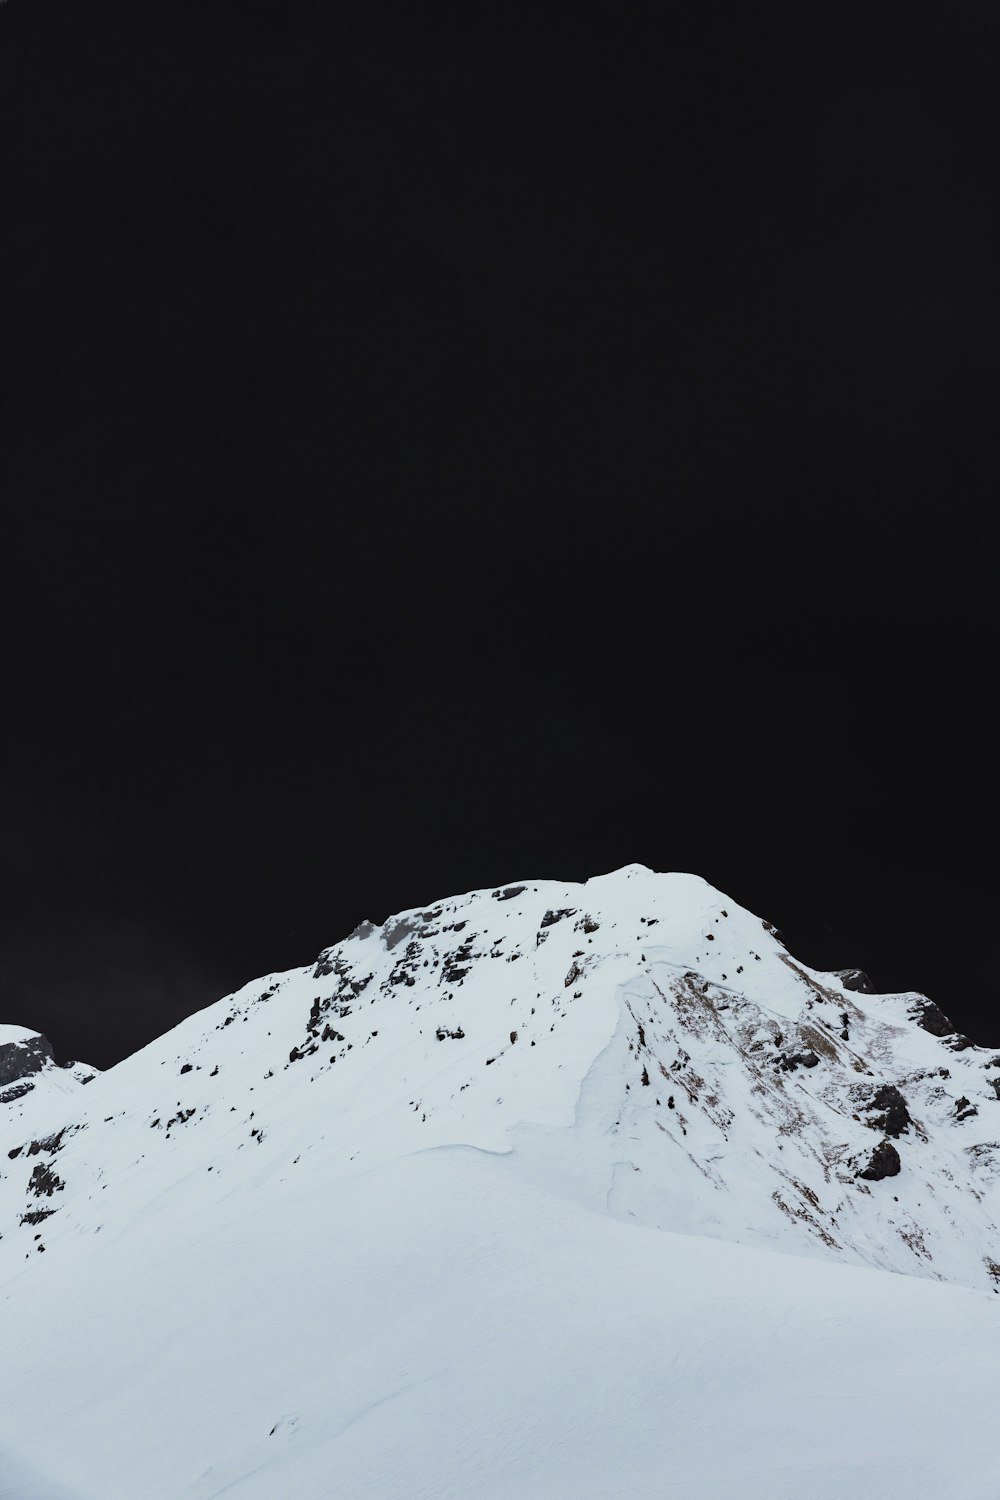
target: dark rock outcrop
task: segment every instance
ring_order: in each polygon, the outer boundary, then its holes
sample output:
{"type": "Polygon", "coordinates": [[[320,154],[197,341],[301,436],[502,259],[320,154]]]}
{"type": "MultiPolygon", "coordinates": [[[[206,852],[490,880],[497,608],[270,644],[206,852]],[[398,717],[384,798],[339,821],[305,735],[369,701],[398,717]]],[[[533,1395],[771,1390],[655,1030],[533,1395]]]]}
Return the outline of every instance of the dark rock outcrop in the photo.
{"type": "Polygon", "coordinates": [[[409,941],[422,930],[420,921],[416,918],[400,917],[390,924],[384,926],[382,932],[383,941],[387,950],[391,951],[405,940],[409,941]]]}
{"type": "Polygon", "coordinates": [[[874,1128],[880,1128],[884,1135],[896,1138],[912,1123],[905,1098],[895,1085],[883,1085],[876,1090],[870,1106],[883,1112],[870,1122],[874,1128]]]}
{"type": "Polygon", "coordinates": [[[857,968],[846,968],[833,972],[844,988],[853,992],[868,994],[875,994],[876,990],[870,979],[865,972],[857,968]]]}
{"type": "Polygon", "coordinates": [[[37,1209],[25,1213],[21,1215],[19,1221],[21,1225],[35,1226],[54,1214],[57,1211],[53,1209],[37,1209]]]}
{"type": "Polygon", "coordinates": [[[54,1192],[63,1190],[65,1183],[48,1164],[39,1163],[33,1168],[28,1190],[38,1196],[52,1196],[54,1192]]]}
{"type": "Polygon", "coordinates": [[[940,1038],[954,1035],[956,1028],[950,1020],[935,1003],[929,1000],[922,1000],[918,1005],[912,1015],[913,1020],[924,1030],[930,1034],[940,1038]]]}
{"type": "Polygon", "coordinates": [[[900,1174],[901,1164],[898,1152],[888,1139],[884,1139],[875,1149],[867,1166],[858,1173],[859,1178],[871,1181],[879,1181],[900,1174]]]}
{"type": "Polygon", "coordinates": [[[40,1035],[28,1036],[23,1040],[0,1046],[0,1087],[20,1081],[40,1072],[46,1065],[54,1062],[52,1047],[45,1037],[40,1035]]]}
{"type": "Polygon", "coordinates": [[[330,950],[324,950],[318,957],[312,976],[315,980],[327,976],[333,972],[333,962],[330,956],[330,950]]]}
{"type": "Polygon", "coordinates": [[[804,1051],[795,1053],[785,1053],[779,1054],[777,1061],[782,1071],[789,1072],[800,1066],[810,1069],[818,1065],[820,1058],[813,1050],[809,1049],[804,1051]]]}

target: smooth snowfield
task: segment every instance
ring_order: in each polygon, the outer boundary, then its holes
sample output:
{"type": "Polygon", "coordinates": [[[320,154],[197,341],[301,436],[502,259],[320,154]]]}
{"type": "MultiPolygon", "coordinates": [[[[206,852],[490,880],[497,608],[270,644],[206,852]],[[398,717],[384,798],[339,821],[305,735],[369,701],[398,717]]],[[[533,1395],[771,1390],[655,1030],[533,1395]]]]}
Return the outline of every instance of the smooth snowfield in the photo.
{"type": "Polygon", "coordinates": [[[0,1500],[87,1500],[78,1489],[64,1486],[42,1471],[34,1464],[28,1464],[21,1456],[16,1456],[0,1444],[0,1500]]]}
{"type": "Polygon", "coordinates": [[[416,1500],[572,1500],[666,1500],[996,1500],[1000,1486],[995,1417],[1000,1378],[1000,1312],[991,1294],[657,1231],[612,1219],[523,1183],[510,1158],[445,1147],[345,1180],[316,1195],[279,1183],[234,1200],[213,1225],[147,1223],[140,1247],[122,1240],[82,1267],[58,1268],[43,1325],[26,1306],[5,1339],[3,1425],[9,1437],[54,1459],[74,1494],[104,1500],[335,1500],[416,1500]]]}

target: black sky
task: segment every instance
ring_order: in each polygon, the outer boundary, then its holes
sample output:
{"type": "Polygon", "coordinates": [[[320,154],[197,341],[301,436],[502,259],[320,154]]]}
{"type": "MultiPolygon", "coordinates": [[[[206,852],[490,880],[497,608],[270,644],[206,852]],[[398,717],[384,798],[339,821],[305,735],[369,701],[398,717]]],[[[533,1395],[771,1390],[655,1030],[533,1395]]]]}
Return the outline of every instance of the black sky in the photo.
{"type": "Polygon", "coordinates": [[[247,5],[204,12],[11,0],[0,9],[0,482],[3,505],[0,1016],[47,1032],[59,1053],[105,1066],[249,977],[305,962],[360,920],[522,876],[580,878],[630,862],[696,871],[783,928],[794,952],[818,966],[864,965],[881,988],[923,988],[978,1040],[1000,1045],[994,855],[995,552],[989,537],[998,490],[998,22],[993,7],[947,8],[928,21],[890,10],[649,5],[573,8],[247,5]]]}

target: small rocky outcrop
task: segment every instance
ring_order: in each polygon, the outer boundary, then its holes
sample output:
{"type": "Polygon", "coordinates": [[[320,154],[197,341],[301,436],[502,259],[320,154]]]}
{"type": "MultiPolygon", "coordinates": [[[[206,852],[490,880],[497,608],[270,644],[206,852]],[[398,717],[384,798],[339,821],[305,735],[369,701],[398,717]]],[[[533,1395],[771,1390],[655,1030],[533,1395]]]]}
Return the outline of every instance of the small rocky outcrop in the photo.
{"type": "Polygon", "coordinates": [[[873,984],[865,972],[858,968],[846,968],[841,970],[833,971],[834,975],[839,979],[844,989],[854,992],[866,994],[873,994],[877,993],[873,984]]]}
{"type": "Polygon", "coordinates": [[[939,1038],[954,1036],[956,1029],[954,1025],[935,1003],[929,1000],[922,1000],[916,1008],[912,1017],[916,1024],[930,1034],[939,1038]]]}
{"type": "Polygon", "coordinates": [[[562,908],[558,909],[547,909],[541,920],[540,927],[545,928],[553,925],[564,919],[576,914],[576,909],[570,908],[562,908]]]}
{"type": "Polygon", "coordinates": [[[815,1051],[808,1049],[802,1052],[786,1053],[778,1054],[777,1062],[782,1071],[789,1072],[800,1066],[809,1069],[816,1067],[820,1060],[815,1051]]]}
{"type": "Polygon", "coordinates": [[[54,1063],[53,1050],[47,1039],[41,1035],[28,1035],[21,1041],[17,1041],[0,1046],[0,1088],[30,1077],[39,1072],[48,1064],[54,1063]]]}
{"type": "Polygon", "coordinates": [[[33,1226],[41,1223],[57,1211],[54,1209],[39,1209],[26,1212],[20,1216],[19,1221],[21,1225],[33,1226]]]}
{"type": "Polygon", "coordinates": [[[881,1130],[885,1136],[897,1138],[905,1131],[912,1122],[904,1096],[896,1086],[887,1084],[877,1088],[870,1106],[883,1112],[869,1122],[873,1127],[881,1130]]]}
{"type": "Polygon", "coordinates": [[[867,1166],[857,1173],[860,1178],[870,1181],[879,1181],[885,1178],[898,1175],[901,1169],[900,1157],[896,1149],[888,1139],[884,1139],[875,1149],[867,1166]]]}
{"type": "Polygon", "coordinates": [[[38,1196],[52,1196],[54,1192],[60,1191],[65,1187],[65,1183],[48,1164],[39,1163],[33,1168],[28,1190],[38,1196]]]}

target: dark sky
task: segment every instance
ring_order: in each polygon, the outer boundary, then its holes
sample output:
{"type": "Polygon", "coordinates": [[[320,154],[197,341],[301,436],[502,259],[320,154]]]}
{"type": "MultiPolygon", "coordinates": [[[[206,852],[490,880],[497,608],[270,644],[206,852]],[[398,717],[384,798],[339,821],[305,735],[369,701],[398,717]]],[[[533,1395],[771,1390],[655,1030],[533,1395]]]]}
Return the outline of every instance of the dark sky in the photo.
{"type": "Polygon", "coordinates": [[[300,5],[182,8],[11,0],[0,8],[0,471],[4,669],[0,742],[0,1017],[47,1033],[59,1053],[105,1066],[257,973],[302,964],[357,923],[447,894],[527,876],[581,879],[631,861],[698,872],[782,928],[794,953],[817,966],[863,965],[882,988],[923,988],[979,1041],[1000,1046],[995,855],[996,554],[988,538],[998,490],[1000,23],[994,6],[946,7],[927,23],[897,8],[613,5],[599,7],[300,5]]]}

